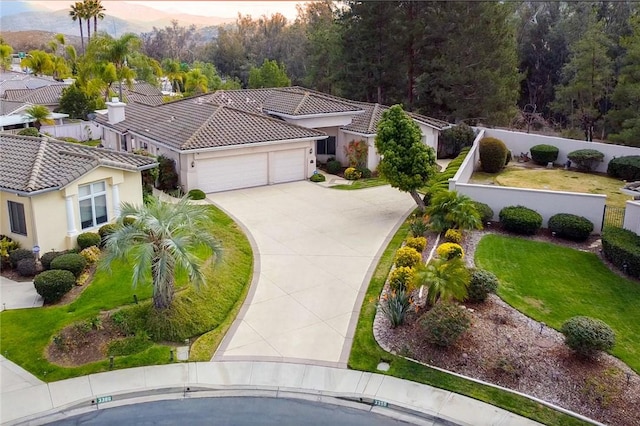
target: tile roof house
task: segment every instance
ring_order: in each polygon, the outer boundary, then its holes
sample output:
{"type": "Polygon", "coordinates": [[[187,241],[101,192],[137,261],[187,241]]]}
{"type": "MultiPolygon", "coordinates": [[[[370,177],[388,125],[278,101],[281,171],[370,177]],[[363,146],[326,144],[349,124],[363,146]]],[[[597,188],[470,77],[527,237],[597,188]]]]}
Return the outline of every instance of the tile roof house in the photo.
{"type": "MultiPolygon", "coordinates": [[[[31,103],[18,101],[11,101],[0,98],[0,131],[4,131],[11,130],[18,131],[23,128],[28,127],[36,120],[26,114],[25,110],[32,105],[31,103]]],[[[50,113],[49,118],[55,121],[53,123],[61,124],[63,119],[68,117],[68,114],[56,113],[50,113]]]]}
{"type": "Polygon", "coordinates": [[[120,202],[142,203],[142,188],[141,171],[158,165],[153,158],[64,142],[44,137],[39,138],[0,133],[0,203],[2,210],[0,217],[0,234],[8,235],[24,248],[40,247],[41,252],[70,249],[76,247],[76,237],[80,232],[97,231],[100,226],[118,217],[120,202]]]}
{"type": "MultiPolygon", "coordinates": [[[[375,170],[380,160],[374,146],[377,125],[386,106],[352,101],[296,86],[283,88],[224,90],[154,106],[131,102],[126,104],[117,100],[108,103],[108,114],[96,117],[96,121],[103,129],[103,145],[111,149],[125,151],[144,148],[155,155],[163,155],[174,159],[183,190],[198,188],[206,192],[213,192],[306,179],[316,171],[316,161],[324,162],[333,157],[345,165],[349,163],[344,149],[353,141],[365,140],[369,148],[367,166],[375,170]]],[[[438,133],[450,124],[417,114],[410,114],[421,130],[425,144],[436,149],[438,133]]]]}

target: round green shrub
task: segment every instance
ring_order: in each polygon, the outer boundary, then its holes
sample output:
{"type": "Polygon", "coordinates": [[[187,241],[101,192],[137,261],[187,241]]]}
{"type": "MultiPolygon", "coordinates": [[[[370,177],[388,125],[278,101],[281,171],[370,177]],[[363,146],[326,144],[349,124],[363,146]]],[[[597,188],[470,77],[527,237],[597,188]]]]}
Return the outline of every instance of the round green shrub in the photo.
{"type": "Polygon", "coordinates": [[[16,270],[20,276],[27,277],[35,275],[37,271],[35,258],[24,258],[17,262],[16,270]]]}
{"type": "Polygon", "coordinates": [[[189,199],[194,200],[203,200],[206,198],[206,194],[202,190],[198,189],[191,189],[188,193],[187,195],[189,199]]]}
{"type": "Polygon", "coordinates": [[[360,167],[356,169],[360,172],[362,178],[367,178],[367,179],[372,177],[372,171],[369,169],[365,167],[360,167]]]}
{"type": "Polygon", "coordinates": [[[341,163],[339,161],[335,160],[330,160],[332,161],[328,161],[326,167],[329,174],[335,174],[339,173],[342,167],[341,163]]]}
{"type": "Polygon", "coordinates": [[[412,247],[403,246],[396,252],[394,264],[398,267],[406,266],[407,267],[413,267],[420,263],[422,259],[421,254],[412,247]]]}
{"type": "Polygon", "coordinates": [[[75,253],[68,253],[63,255],[59,256],[52,260],[50,265],[51,269],[56,270],[64,270],[69,271],[76,277],[80,275],[86,266],[87,262],[84,257],[79,254],[75,253]]]}
{"type": "Polygon", "coordinates": [[[64,270],[48,270],[37,275],[34,280],[34,285],[37,293],[43,297],[45,302],[49,303],[58,301],[69,291],[71,290],[75,283],[75,277],[71,272],[64,270]]]}
{"type": "Polygon", "coordinates": [[[542,224],[542,216],[534,210],[528,208],[523,206],[509,206],[502,209],[499,214],[500,221],[506,230],[512,232],[525,235],[531,235],[535,234],[542,224]]]}
{"type": "Polygon", "coordinates": [[[604,257],[625,273],[633,277],[640,278],[640,236],[629,230],[622,228],[607,226],[602,233],[602,244],[604,257]]]}
{"type": "Polygon", "coordinates": [[[315,182],[323,182],[327,179],[326,178],[323,174],[319,173],[315,173],[311,176],[310,181],[315,182]]]}
{"type": "Polygon", "coordinates": [[[350,167],[345,170],[344,175],[345,179],[350,180],[357,180],[361,178],[361,172],[359,172],[356,168],[350,167]]]}
{"type": "Polygon", "coordinates": [[[77,239],[77,243],[81,250],[93,246],[99,246],[101,242],[101,237],[99,233],[89,232],[78,234],[77,239]]]}
{"type": "Polygon", "coordinates": [[[30,127],[23,129],[18,132],[18,135],[25,136],[32,136],[37,137],[41,134],[40,133],[35,127],[30,127]]]}
{"type": "Polygon", "coordinates": [[[567,155],[568,159],[575,163],[578,169],[582,171],[591,171],[597,163],[602,162],[604,158],[604,154],[602,152],[592,149],[583,149],[579,150],[573,151],[567,155]]]}
{"type": "Polygon", "coordinates": [[[438,158],[449,158],[457,156],[462,150],[471,146],[475,138],[475,132],[472,127],[462,122],[461,124],[445,129],[441,132],[438,138],[438,158]]]}
{"type": "Polygon", "coordinates": [[[108,224],[106,224],[100,227],[98,231],[99,236],[100,235],[101,239],[100,246],[104,246],[107,237],[117,230],[117,225],[112,223],[108,224]]]}
{"type": "Polygon", "coordinates": [[[45,253],[40,257],[40,261],[45,271],[51,269],[50,265],[53,260],[54,259],[59,256],[65,254],[64,252],[51,251],[46,253],[45,253]]]}
{"type": "Polygon", "coordinates": [[[9,260],[12,267],[16,268],[19,261],[23,259],[35,259],[35,254],[31,250],[25,249],[17,249],[9,252],[9,260]]]}
{"type": "Polygon", "coordinates": [[[530,148],[531,157],[534,162],[540,165],[547,165],[548,163],[552,163],[556,161],[558,157],[559,151],[557,147],[551,145],[545,144],[540,144],[534,146],[530,148]]]}
{"type": "Polygon", "coordinates": [[[490,206],[484,203],[479,202],[477,201],[473,201],[473,204],[480,216],[482,223],[486,223],[492,220],[493,218],[494,213],[490,206]]]}
{"type": "Polygon", "coordinates": [[[496,173],[503,169],[505,165],[508,149],[502,141],[496,138],[486,137],[479,141],[479,152],[481,167],[484,172],[489,173],[496,173]]]}
{"type": "Polygon", "coordinates": [[[559,237],[576,241],[585,241],[594,229],[593,223],[584,217],[572,214],[562,213],[551,216],[548,222],[548,229],[553,232],[559,237]]]}
{"type": "Polygon", "coordinates": [[[471,280],[468,289],[468,293],[467,300],[476,303],[484,302],[488,296],[489,293],[496,293],[499,283],[498,278],[492,273],[482,269],[476,268],[471,270],[471,280]]]}
{"type": "Polygon", "coordinates": [[[471,324],[470,316],[466,309],[454,304],[440,302],[422,316],[420,323],[424,338],[429,343],[442,347],[448,347],[454,344],[469,328],[471,324]]]}
{"type": "Polygon", "coordinates": [[[612,177],[628,181],[635,181],[640,180],[640,155],[636,156],[625,156],[612,159],[608,164],[607,169],[607,174],[612,177]]]}
{"type": "Polygon", "coordinates": [[[584,316],[578,316],[568,319],[562,326],[560,331],[564,336],[566,345],[580,355],[588,357],[592,357],[600,351],[604,351],[612,349],[615,344],[615,333],[606,323],[600,320],[584,316]]]}
{"type": "Polygon", "coordinates": [[[389,275],[389,285],[393,291],[397,291],[402,290],[402,291],[411,292],[410,286],[414,276],[414,269],[410,267],[403,267],[396,267],[389,275]]]}
{"type": "Polygon", "coordinates": [[[424,251],[426,247],[427,243],[427,239],[426,238],[422,236],[417,236],[419,237],[408,237],[404,244],[408,247],[409,247],[413,248],[420,253],[424,251]]]}
{"type": "Polygon", "coordinates": [[[462,259],[464,256],[464,252],[462,247],[458,244],[449,242],[446,242],[441,244],[436,248],[436,252],[439,257],[446,260],[450,260],[457,257],[462,259]]]}
{"type": "Polygon", "coordinates": [[[447,242],[458,244],[462,243],[462,234],[460,230],[456,229],[448,229],[445,233],[444,239],[447,242]]]}

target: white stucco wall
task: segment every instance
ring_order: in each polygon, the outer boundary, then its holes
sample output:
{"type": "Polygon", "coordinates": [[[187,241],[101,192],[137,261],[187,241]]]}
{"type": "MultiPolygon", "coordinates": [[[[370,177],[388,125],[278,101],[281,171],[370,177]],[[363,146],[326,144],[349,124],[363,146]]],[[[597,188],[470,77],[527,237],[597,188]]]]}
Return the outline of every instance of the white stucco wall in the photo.
{"type": "Polygon", "coordinates": [[[628,230],[640,235],[640,201],[627,201],[625,207],[625,214],[623,227],[628,230]]]}

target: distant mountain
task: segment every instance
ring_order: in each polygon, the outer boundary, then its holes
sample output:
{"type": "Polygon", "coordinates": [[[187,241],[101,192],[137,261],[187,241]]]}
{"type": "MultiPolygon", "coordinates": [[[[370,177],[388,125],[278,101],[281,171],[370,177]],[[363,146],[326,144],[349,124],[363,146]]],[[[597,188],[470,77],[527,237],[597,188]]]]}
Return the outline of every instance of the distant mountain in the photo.
{"type": "Polygon", "coordinates": [[[39,9],[38,7],[27,2],[7,1],[0,1],[0,17],[15,15],[21,13],[38,11],[39,9]]]}
{"type": "MultiPolygon", "coordinates": [[[[13,48],[15,53],[20,52],[27,52],[31,50],[46,50],[48,44],[54,37],[57,33],[33,30],[28,31],[0,32],[0,35],[4,40],[8,44],[13,48]]],[[[78,51],[80,51],[81,42],[79,36],[65,35],[66,44],[75,46],[78,51]]]]}

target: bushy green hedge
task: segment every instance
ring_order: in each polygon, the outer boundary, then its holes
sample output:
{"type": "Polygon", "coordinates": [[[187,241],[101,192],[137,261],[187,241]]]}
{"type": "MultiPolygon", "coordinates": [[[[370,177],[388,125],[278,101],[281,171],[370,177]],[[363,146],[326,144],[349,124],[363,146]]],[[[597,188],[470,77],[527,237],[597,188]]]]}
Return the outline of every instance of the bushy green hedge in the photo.
{"type": "Polygon", "coordinates": [[[45,271],[51,269],[50,265],[53,260],[54,259],[59,256],[66,253],[63,252],[52,251],[45,253],[40,257],[40,261],[45,271]]]}
{"type": "Polygon", "coordinates": [[[77,238],[77,242],[80,250],[93,246],[99,246],[101,242],[101,237],[99,233],[89,232],[78,234],[77,238]]]}
{"type": "Polygon", "coordinates": [[[66,270],[48,270],[37,275],[34,280],[34,285],[37,293],[43,297],[45,302],[49,303],[58,301],[72,288],[75,283],[75,278],[73,274],[66,270]]]}
{"type": "Polygon", "coordinates": [[[582,171],[591,171],[597,163],[602,162],[604,158],[604,154],[602,152],[592,149],[583,149],[579,150],[573,151],[568,154],[568,159],[575,163],[578,169],[582,171]]]}
{"type": "Polygon", "coordinates": [[[50,264],[52,270],[63,270],[70,271],[74,276],[78,277],[82,272],[86,266],[87,263],[85,258],[79,254],[75,253],[69,253],[59,256],[52,260],[51,265],[50,264]]]}
{"type": "Polygon", "coordinates": [[[481,220],[484,224],[493,219],[494,212],[493,211],[489,205],[477,201],[473,201],[474,206],[480,215],[481,220]]]}
{"type": "Polygon", "coordinates": [[[24,258],[17,262],[16,270],[20,276],[25,277],[30,277],[36,275],[36,263],[35,258],[24,258]]]}
{"type": "Polygon", "coordinates": [[[449,186],[449,180],[455,176],[471,148],[469,146],[462,149],[457,157],[448,163],[446,168],[442,171],[437,173],[431,178],[427,184],[428,189],[424,199],[426,205],[428,205],[432,196],[437,192],[443,190],[448,190],[449,186]]]}
{"type": "Polygon", "coordinates": [[[362,173],[357,169],[353,167],[348,167],[344,172],[344,178],[348,180],[357,180],[361,178],[362,177],[362,173]]]}
{"type": "Polygon", "coordinates": [[[430,343],[442,347],[448,347],[454,344],[471,325],[470,315],[465,309],[457,305],[439,302],[433,308],[424,314],[420,321],[421,329],[423,333],[425,340],[430,343]]]}
{"type": "Polygon", "coordinates": [[[552,163],[556,161],[558,157],[559,151],[557,147],[551,145],[545,144],[540,144],[534,146],[530,148],[531,157],[534,162],[540,165],[547,165],[548,163],[552,163]]]}
{"type": "Polygon", "coordinates": [[[414,267],[419,264],[422,260],[422,255],[412,247],[403,246],[396,253],[394,262],[397,267],[407,266],[405,267],[414,267]]]}
{"type": "Polygon", "coordinates": [[[187,195],[189,199],[194,200],[203,200],[206,198],[206,194],[202,190],[198,189],[191,189],[188,193],[187,195]]]}
{"type": "Polygon", "coordinates": [[[16,268],[19,261],[23,259],[35,259],[35,255],[32,250],[24,249],[15,249],[9,253],[9,260],[12,267],[16,268]]]}
{"type": "Polygon", "coordinates": [[[595,355],[600,351],[604,351],[612,349],[615,344],[615,333],[607,324],[600,320],[583,316],[577,316],[569,319],[561,326],[561,331],[565,338],[565,344],[582,356],[591,357],[595,355]]]}
{"type": "Polygon", "coordinates": [[[471,270],[471,280],[468,289],[468,293],[467,300],[475,303],[484,302],[488,296],[489,293],[496,293],[499,283],[498,278],[492,273],[482,269],[476,268],[471,270]]]}
{"type": "Polygon", "coordinates": [[[107,237],[113,233],[117,229],[117,225],[112,223],[108,224],[106,224],[100,227],[98,231],[99,236],[100,234],[101,240],[101,246],[104,246],[107,237]]]}
{"type": "Polygon", "coordinates": [[[534,210],[528,208],[523,206],[509,206],[502,209],[499,214],[499,218],[504,228],[508,231],[520,234],[529,235],[535,234],[542,224],[542,216],[534,210]]]}
{"type": "Polygon", "coordinates": [[[500,139],[489,137],[485,137],[479,141],[479,154],[481,167],[484,172],[489,173],[497,173],[505,167],[508,150],[504,143],[500,139]]]}
{"type": "Polygon", "coordinates": [[[548,222],[548,229],[553,232],[559,237],[576,241],[585,241],[589,236],[593,230],[594,226],[593,223],[584,217],[572,214],[562,213],[551,216],[548,222]]]}
{"type": "Polygon", "coordinates": [[[315,182],[323,182],[327,179],[326,178],[323,174],[319,173],[316,173],[311,176],[310,181],[315,182]]]}
{"type": "Polygon", "coordinates": [[[332,161],[328,161],[326,167],[329,174],[335,174],[339,173],[342,167],[341,163],[339,161],[335,160],[330,160],[332,161]]]}
{"type": "Polygon", "coordinates": [[[640,279],[640,236],[626,229],[614,227],[605,227],[602,234],[602,244],[604,256],[608,260],[621,270],[625,271],[625,264],[627,274],[640,279]]]}
{"type": "Polygon", "coordinates": [[[372,172],[369,168],[365,167],[358,167],[357,170],[361,175],[361,177],[367,179],[372,177],[372,172]]]}
{"type": "Polygon", "coordinates": [[[475,131],[468,125],[464,123],[445,129],[440,132],[438,139],[438,158],[449,158],[457,156],[463,148],[472,146],[475,136],[475,131]]]}
{"type": "Polygon", "coordinates": [[[613,158],[608,164],[607,173],[609,176],[624,180],[631,181],[640,180],[640,156],[622,156],[624,157],[613,158]]]}
{"type": "Polygon", "coordinates": [[[18,132],[18,135],[25,136],[32,136],[36,137],[40,135],[39,130],[34,127],[30,127],[23,129],[18,132]]]}

